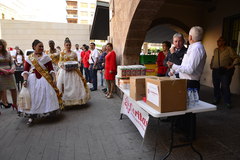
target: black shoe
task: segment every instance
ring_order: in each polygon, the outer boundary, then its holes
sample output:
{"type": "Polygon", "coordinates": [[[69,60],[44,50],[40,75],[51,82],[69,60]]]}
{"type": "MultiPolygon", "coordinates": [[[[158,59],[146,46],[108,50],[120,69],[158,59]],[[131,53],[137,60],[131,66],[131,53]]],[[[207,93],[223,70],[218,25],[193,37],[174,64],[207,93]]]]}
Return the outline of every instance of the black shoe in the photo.
{"type": "Polygon", "coordinates": [[[13,104],[9,103],[6,105],[5,105],[1,102],[0,104],[2,109],[2,107],[6,108],[10,108],[12,105],[13,104]]]}
{"type": "Polygon", "coordinates": [[[107,88],[103,88],[102,91],[105,92],[107,91],[107,88]]]}
{"type": "Polygon", "coordinates": [[[91,91],[96,91],[98,89],[90,88],[91,91]]]}

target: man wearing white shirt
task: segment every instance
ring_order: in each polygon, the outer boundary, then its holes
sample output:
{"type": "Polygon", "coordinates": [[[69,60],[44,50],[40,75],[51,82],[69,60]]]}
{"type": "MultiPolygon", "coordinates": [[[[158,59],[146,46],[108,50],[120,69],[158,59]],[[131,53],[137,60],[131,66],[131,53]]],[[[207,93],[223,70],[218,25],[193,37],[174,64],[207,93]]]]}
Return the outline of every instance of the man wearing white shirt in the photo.
{"type": "MultiPolygon", "coordinates": [[[[182,79],[187,79],[187,87],[190,88],[197,88],[199,92],[200,86],[200,80],[204,67],[206,59],[206,52],[201,42],[203,35],[203,30],[200,26],[195,26],[190,29],[189,33],[189,37],[188,37],[190,45],[186,53],[183,58],[182,63],[181,65],[177,65],[172,63],[173,62],[167,62],[168,66],[172,68],[173,72],[179,73],[179,77],[182,79]]],[[[196,115],[192,113],[190,113],[183,116],[179,116],[178,121],[176,124],[178,128],[182,130],[187,136],[190,140],[195,139],[196,121],[196,115]]],[[[175,73],[171,73],[169,74],[173,74],[175,73]]]]}
{"type": "Polygon", "coordinates": [[[78,62],[81,62],[81,55],[80,55],[82,51],[79,47],[79,44],[75,44],[75,48],[74,52],[77,54],[78,62]]]}
{"type": "Polygon", "coordinates": [[[90,71],[90,75],[92,80],[93,86],[93,87],[89,89],[92,91],[98,90],[97,89],[97,70],[96,66],[97,68],[98,58],[99,54],[97,49],[95,47],[95,43],[91,42],[93,43],[90,43],[90,49],[91,53],[89,57],[90,71]]]}
{"type": "Polygon", "coordinates": [[[198,90],[200,86],[200,82],[199,82],[203,71],[206,59],[206,52],[201,42],[203,34],[203,30],[201,27],[197,26],[193,27],[192,27],[189,33],[189,41],[190,45],[188,49],[186,54],[185,54],[181,65],[177,65],[172,63],[173,62],[167,62],[168,66],[172,68],[172,70],[179,74],[179,77],[182,79],[187,79],[188,81],[188,88],[198,88],[198,90]]]}

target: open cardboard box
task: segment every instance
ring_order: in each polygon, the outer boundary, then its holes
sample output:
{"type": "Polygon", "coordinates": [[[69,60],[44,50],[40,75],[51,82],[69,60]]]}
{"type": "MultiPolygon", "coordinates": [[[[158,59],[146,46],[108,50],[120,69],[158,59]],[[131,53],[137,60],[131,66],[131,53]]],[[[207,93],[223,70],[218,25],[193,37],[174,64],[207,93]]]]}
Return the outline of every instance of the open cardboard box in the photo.
{"type": "Polygon", "coordinates": [[[154,109],[162,113],[167,112],[179,111],[186,110],[186,106],[187,102],[186,103],[187,89],[187,81],[184,79],[172,79],[168,77],[149,77],[151,78],[146,78],[146,85],[145,83],[146,89],[146,103],[154,109]]]}
{"type": "Polygon", "coordinates": [[[151,77],[155,78],[153,77],[158,78],[155,76],[134,76],[130,77],[130,97],[135,100],[138,101],[138,100],[142,100],[142,98],[146,96],[145,78],[149,78],[151,77]]]}

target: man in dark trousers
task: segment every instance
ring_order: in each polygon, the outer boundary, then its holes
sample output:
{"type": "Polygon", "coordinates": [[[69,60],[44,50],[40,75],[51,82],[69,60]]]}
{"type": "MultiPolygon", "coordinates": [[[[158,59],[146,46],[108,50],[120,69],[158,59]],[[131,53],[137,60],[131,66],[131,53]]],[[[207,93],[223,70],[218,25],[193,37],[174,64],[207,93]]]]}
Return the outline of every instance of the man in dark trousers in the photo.
{"type": "Polygon", "coordinates": [[[235,66],[239,64],[239,57],[235,51],[230,47],[226,45],[226,41],[224,37],[220,37],[217,41],[218,46],[214,51],[210,66],[212,70],[212,77],[214,89],[214,96],[215,98],[213,104],[218,105],[222,95],[223,97],[224,103],[224,107],[231,108],[232,108],[231,99],[230,86],[233,74],[234,74],[235,66]]]}
{"type": "Polygon", "coordinates": [[[91,42],[93,43],[90,43],[90,49],[91,53],[89,57],[89,61],[90,67],[89,66],[90,72],[90,74],[92,79],[93,87],[89,89],[92,91],[96,91],[97,89],[97,66],[99,55],[97,54],[99,54],[97,49],[96,48],[95,43],[91,42]]]}
{"type": "MultiPolygon", "coordinates": [[[[169,74],[178,73],[179,73],[179,77],[182,79],[187,79],[187,87],[190,88],[196,88],[199,92],[200,86],[200,80],[204,67],[206,60],[206,52],[201,42],[203,37],[203,30],[200,26],[195,26],[190,29],[188,38],[190,45],[182,61],[181,65],[178,65],[171,62],[167,62],[168,65],[172,70],[174,72],[169,74]]],[[[176,124],[178,128],[184,131],[187,136],[190,140],[195,139],[196,116],[194,113],[193,113],[189,113],[182,116],[179,116],[176,124]]]]}

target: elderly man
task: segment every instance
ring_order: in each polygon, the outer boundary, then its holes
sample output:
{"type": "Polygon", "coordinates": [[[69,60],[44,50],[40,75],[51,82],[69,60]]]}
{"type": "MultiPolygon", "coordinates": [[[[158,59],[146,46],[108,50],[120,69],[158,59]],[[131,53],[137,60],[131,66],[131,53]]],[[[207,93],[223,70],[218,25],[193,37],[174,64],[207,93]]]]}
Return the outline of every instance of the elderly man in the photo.
{"type": "Polygon", "coordinates": [[[201,42],[203,35],[203,30],[202,28],[198,26],[193,26],[195,27],[192,27],[189,33],[189,37],[188,37],[190,45],[188,49],[186,54],[185,54],[181,65],[175,64],[172,62],[167,62],[168,66],[173,69],[173,70],[175,73],[179,73],[179,77],[183,79],[187,79],[188,81],[188,88],[200,88],[200,80],[204,67],[206,59],[206,52],[201,42]]]}
{"type": "MultiPolygon", "coordinates": [[[[187,87],[190,88],[197,88],[199,92],[200,86],[200,78],[202,74],[204,67],[206,59],[206,52],[201,42],[203,35],[203,30],[200,26],[195,26],[190,29],[188,38],[190,45],[188,49],[186,54],[185,54],[181,65],[178,65],[168,61],[167,63],[168,65],[174,72],[179,73],[179,77],[183,79],[187,79],[187,87]]],[[[184,131],[189,137],[189,138],[194,139],[195,137],[195,125],[196,119],[195,114],[186,114],[185,116],[181,116],[179,119],[178,127],[184,131]],[[194,125],[191,128],[190,125],[194,125]],[[189,129],[192,128],[192,130],[189,129]]]]}
{"type": "Polygon", "coordinates": [[[224,106],[228,108],[232,108],[231,101],[231,99],[230,86],[233,74],[234,74],[235,66],[239,64],[239,57],[235,51],[230,47],[226,45],[226,40],[222,37],[220,37],[217,41],[217,46],[218,46],[214,51],[210,66],[213,71],[212,72],[212,77],[214,89],[214,95],[215,99],[213,103],[217,105],[220,101],[222,95],[224,99],[224,106]]]}
{"type": "MultiPolygon", "coordinates": [[[[169,61],[175,64],[180,65],[181,65],[183,57],[187,50],[187,49],[184,45],[185,40],[184,39],[183,35],[180,33],[175,33],[173,36],[173,47],[170,48],[170,53],[172,54],[168,54],[164,61],[165,66],[168,61],[169,61]]],[[[179,78],[179,74],[177,73],[176,72],[176,77],[179,78]]],[[[166,74],[168,74],[169,70],[168,70],[166,74]]]]}

